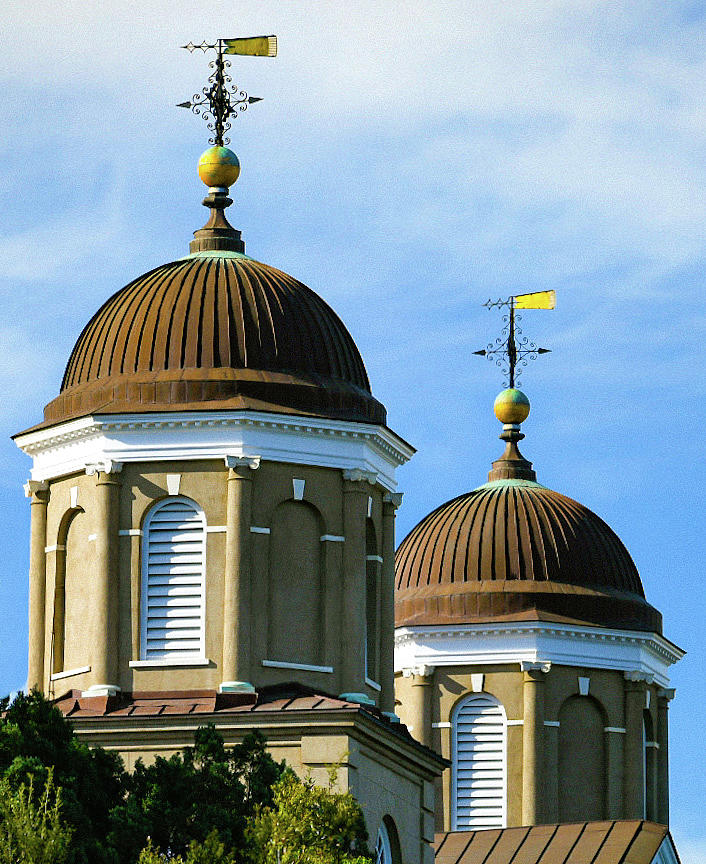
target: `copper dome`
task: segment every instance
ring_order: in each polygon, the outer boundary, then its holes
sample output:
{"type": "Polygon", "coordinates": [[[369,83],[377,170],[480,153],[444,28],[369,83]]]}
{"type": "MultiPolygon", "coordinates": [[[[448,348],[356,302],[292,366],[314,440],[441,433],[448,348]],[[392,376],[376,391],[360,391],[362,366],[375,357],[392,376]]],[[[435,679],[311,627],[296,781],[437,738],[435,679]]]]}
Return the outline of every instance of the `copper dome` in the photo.
{"type": "Polygon", "coordinates": [[[247,408],[384,424],[385,408],[372,396],[364,364],[350,334],[333,310],[315,292],[285,273],[234,251],[201,251],[142,275],[111,297],[85,326],[69,358],[59,396],[45,408],[45,423],[54,423],[90,413],[109,413],[247,408]]]}
{"type": "Polygon", "coordinates": [[[646,602],[639,575],[628,551],[610,527],[586,507],[529,479],[498,479],[446,503],[425,517],[402,542],[396,554],[396,626],[437,625],[499,621],[542,620],[661,632],[661,614],[646,602]]]}

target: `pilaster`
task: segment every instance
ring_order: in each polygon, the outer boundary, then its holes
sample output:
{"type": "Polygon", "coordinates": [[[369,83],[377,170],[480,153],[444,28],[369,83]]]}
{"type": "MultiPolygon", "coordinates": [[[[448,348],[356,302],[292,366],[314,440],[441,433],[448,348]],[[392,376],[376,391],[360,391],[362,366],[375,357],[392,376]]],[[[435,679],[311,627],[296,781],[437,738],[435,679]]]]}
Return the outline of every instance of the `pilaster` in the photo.
{"type": "Polygon", "coordinates": [[[260,465],[260,456],[246,457],[226,456],[224,461],[228,470],[227,487],[226,546],[225,551],[223,620],[222,691],[242,690],[244,684],[249,684],[252,677],[250,635],[252,627],[251,532],[253,473],[260,465]]]}
{"type": "Polygon", "coordinates": [[[415,739],[428,747],[432,747],[432,706],[434,666],[422,665],[403,670],[403,676],[411,679],[410,698],[408,709],[410,731],[415,739]]]}
{"type": "Polygon", "coordinates": [[[657,742],[659,746],[657,754],[657,820],[660,824],[669,825],[669,747],[668,714],[669,703],[674,697],[676,691],[672,688],[662,688],[657,691],[657,742]]]}
{"type": "Polygon", "coordinates": [[[624,756],[624,788],[623,792],[624,804],[623,819],[640,819],[644,817],[645,804],[644,797],[643,711],[645,707],[647,683],[651,683],[651,677],[641,672],[625,672],[625,729],[624,756]]]}
{"type": "Polygon", "coordinates": [[[523,825],[534,825],[542,822],[542,801],[544,793],[543,763],[544,745],[544,713],[545,699],[544,688],[545,676],[551,668],[551,663],[521,661],[520,666],[523,676],[523,774],[522,817],[523,825]]]}
{"type": "Polygon", "coordinates": [[[47,511],[49,496],[48,483],[28,480],[24,487],[26,496],[30,499],[31,526],[30,531],[29,590],[29,647],[27,688],[43,690],[45,681],[44,659],[45,636],[46,581],[47,511]]]}
{"type": "Polygon", "coordinates": [[[119,499],[121,483],[119,473],[122,468],[121,462],[107,461],[86,466],[86,473],[95,477],[94,521],[96,540],[95,570],[93,604],[93,651],[90,695],[111,695],[120,690],[118,683],[118,636],[119,524],[119,499]]]}
{"type": "Polygon", "coordinates": [[[381,686],[380,703],[381,710],[387,712],[395,712],[394,691],[394,602],[395,580],[395,526],[396,510],[401,505],[402,493],[386,493],[383,498],[382,513],[382,551],[380,617],[380,638],[379,682],[381,686]]]}

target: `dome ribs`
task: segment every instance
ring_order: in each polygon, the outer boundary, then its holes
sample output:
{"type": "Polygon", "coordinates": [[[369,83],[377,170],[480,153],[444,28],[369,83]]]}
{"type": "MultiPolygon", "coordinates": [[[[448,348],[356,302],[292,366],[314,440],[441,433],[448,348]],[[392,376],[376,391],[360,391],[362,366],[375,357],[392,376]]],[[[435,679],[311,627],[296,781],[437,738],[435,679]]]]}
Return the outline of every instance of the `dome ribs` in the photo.
{"type": "Polygon", "coordinates": [[[142,284],[136,284],[135,288],[121,312],[120,319],[116,318],[106,337],[106,341],[112,341],[112,347],[110,353],[106,358],[108,375],[123,373],[127,354],[130,343],[131,332],[135,326],[138,311],[143,303],[145,296],[149,296],[150,280],[142,284]]]}
{"type": "MultiPolygon", "coordinates": [[[[423,584],[432,584],[432,563],[435,542],[440,533],[440,529],[452,508],[449,504],[444,504],[433,513],[419,544],[414,568],[419,571],[423,584]]],[[[439,570],[439,582],[443,581],[443,574],[439,570]]]]}
{"type": "Polygon", "coordinates": [[[530,495],[535,529],[535,542],[538,547],[542,573],[545,580],[552,580],[553,576],[559,571],[559,554],[553,530],[553,521],[546,508],[540,495],[530,495]]]}
{"type": "Polygon", "coordinates": [[[205,273],[203,278],[197,280],[195,274],[188,284],[188,288],[182,295],[179,302],[175,308],[174,321],[175,328],[174,349],[170,351],[170,368],[198,368],[198,352],[201,322],[200,317],[203,301],[203,294],[211,272],[216,262],[211,259],[205,259],[204,264],[205,273]]]}
{"type": "MultiPolygon", "coordinates": [[[[164,292],[158,282],[158,276],[156,272],[151,279],[146,280],[145,287],[139,309],[140,315],[136,313],[130,326],[121,372],[138,372],[142,358],[145,332],[153,332],[146,329],[148,321],[154,319],[159,313],[159,308],[163,300],[164,292]],[[134,325],[140,320],[139,329],[134,325]]],[[[145,352],[148,366],[153,350],[153,344],[151,339],[145,352]]],[[[167,285],[175,278],[176,268],[173,268],[168,278],[167,285]]]]}
{"type": "Polygon", "coordinates": [[[434,571],[439,572],[441,582],[441,574],[448,573],[451,583],[456,579],[453,567],[446,566],[448,562],[447,551],[448,546],[453,543],[452,537],[457,536],[459,527],[463,520],[464,514],[462,508],[455,506],[449,508],[443,519],[439,520],[437,524],[435,540],[430,558],[427,583],[431,585],[434,571]]]}
{"type": "Polygon", "coordinates": [[[506,514],[506,519],[508,539],[506,546],[506,570],[508,579],[522,579],[521,564],[522,555],[520,546],[521,540],[520,532],[518,526],[519,512],[516,489],[510,487],[505,494],[506,499],[510,499],[511,505],[507,507],[506,514]]]}
{"type": "Polygon", "coordinates": [[[523,580],[533,580],[535,576],[535,570],[532,538],[530,528],[530,517],[524,496],[518,494],[517,490],[514,490],[514,499],[517,509],[518,539],[518,564],[519,578],[523,580]]]}
{"type": "Polygon", "coordinates": [[[210,267],[208,277],[203,283],[200,298],[197,335],[195,350],[195,364],[196,368],[205,367],[215,368],[214,357],[214,311],[216,307],[216,295],[219,282],[219,272],[222,266],[221,260],[215,259],[210,267]]]}
{"type": "Polygon", "coordinates": [[[468,581],[467,559],[466,552],[468,545],[470,534],[478,513],[477,508],[473,508],[466,506],[463,511],[463,517],[458,520],[458,528],[455,539],[451,564],[451,572],[455,574],[458,569],[462,571],[463,579],[464,583],[468,581]]]}
{"type": "Polygon", "coordinates": [[[169,301],[178,295],[188,275],[186,268],[175,268],[170,278],[158,286],[156,293],[159,297],[159,304],[150,308],[148,315],[152,316],[150,321],[145,319],[144,334],[141,338],[140,352],[138,356],[138,371],[147,371],[156,368],[168,368],[168,359],[169,339],[172,323],[172,316],[169,311],[169,301]]]}

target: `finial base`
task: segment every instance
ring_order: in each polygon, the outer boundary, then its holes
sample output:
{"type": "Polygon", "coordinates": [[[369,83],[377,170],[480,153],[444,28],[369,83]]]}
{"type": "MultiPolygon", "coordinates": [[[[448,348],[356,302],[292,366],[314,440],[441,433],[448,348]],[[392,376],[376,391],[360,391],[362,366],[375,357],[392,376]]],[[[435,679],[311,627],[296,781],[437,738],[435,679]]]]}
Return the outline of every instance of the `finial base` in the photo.
{"type": "Polygon", "coordinates": [[[493,462],[488,477],[489,482],[505,479],[522,479],[536,481],[537,477],[536,473],[532,468],[532,463],[525,459],[520,452],[517,443],[525,437],[521,431],[519,424],[508,423],[503,426],[503,431],[499,438],[507,442],[505,450],[500,459],[493,462]]]}
{"type": "Polygon", "coordinates": [[[211,187],[208,194],[203,201],[203,205],[210,209],[210,217],[207,223],[200,229],[194,232],[194,239],[190,243],[189,249],[192,254],[203,251],[215,251],[219,250],[245,253],[245,244],[241,237],[241,232],[230,225],[224,213],[225,208],[231,205],[233,201],[227,196],[228,189],[224,187],[211,187]]]}

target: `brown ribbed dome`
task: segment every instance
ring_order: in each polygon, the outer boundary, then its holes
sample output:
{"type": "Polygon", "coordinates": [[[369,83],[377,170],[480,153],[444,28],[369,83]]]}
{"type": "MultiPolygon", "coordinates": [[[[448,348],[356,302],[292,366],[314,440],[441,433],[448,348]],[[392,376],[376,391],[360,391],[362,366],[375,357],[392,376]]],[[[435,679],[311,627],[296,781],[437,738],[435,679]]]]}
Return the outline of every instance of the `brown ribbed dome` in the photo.
{"type": "Polygon", "coordinates": [[[402,542],[396,554],[396,626],[527,620],[546,620],[661,632],[661,614],[646,602],[638,572],[625,546],[605,522],[581,504],[530,480],[497,480],[444,504],[425,517],[402,542]]]}
{"type": "Polygon", "coordinates": [[[385,408],[372,397],[364,365],[354,341],[336,314],[317,294],[287,274],[233,251],[204,251],[162,266],[134,280],[108,300],[84,328],[69,358],[59,396],[45,408],[45,424],[96,412],[103,413],[248,408],[380,423],[385,423],[385,408]]]}

